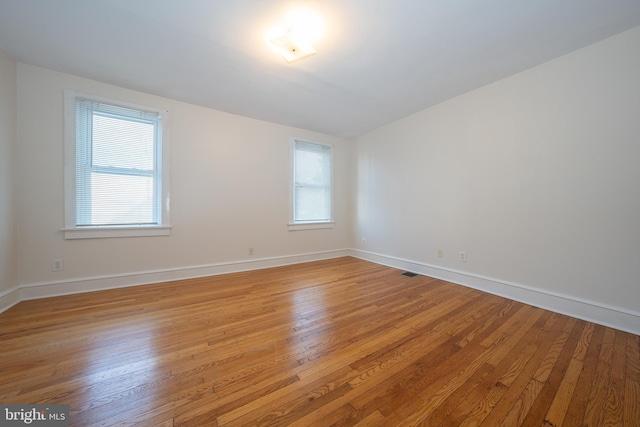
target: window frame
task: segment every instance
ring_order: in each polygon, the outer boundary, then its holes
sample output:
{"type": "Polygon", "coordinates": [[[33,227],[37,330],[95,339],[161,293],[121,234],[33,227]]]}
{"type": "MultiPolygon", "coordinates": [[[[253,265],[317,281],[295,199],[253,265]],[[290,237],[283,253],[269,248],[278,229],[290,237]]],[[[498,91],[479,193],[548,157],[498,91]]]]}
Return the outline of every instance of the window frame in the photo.
{"type": "Polygon", "coordinates": [[[325,229],[334,228],[335,224],[334,215],[334,158],[334,146],[331,144],[317,142],[302,138],[290,138],[290,173],[289,196],[289,218],[288,227],[289,231],[320,229],[325,229]],[[329,163],[330,183],[329,187],[330,195],[330,199],[329,220],[307,221],[295,219],[295,190],[296,186],[295,177],[296,155],[296,142],[312,144],[329,148],[329,163]]]}
{"type": "Polygon", "coordinates": [[[64,226],[62,230],[66,239],[160,236],[169,235],[171,230],[170,219],[170,185],[169,162],[169,112],[165,109],[150,107],[88,94],[72,90],[64,90],[64,226]],[[76,187],[82,183],[76,182],[76,153],[78,148],[76,134],[76,103],[79,98],[109,105],[148,112],[157,112],[160,117],[161,125],[161,140],[156,152],[158,158],[156,167],[161,168],[156,184],[160,187],[155,194],[159,199],[154,209],[159,209],[159,222],[154,224],[124,225],[99,225],[77,226],[78,222],[76,206],[76,187]]]}

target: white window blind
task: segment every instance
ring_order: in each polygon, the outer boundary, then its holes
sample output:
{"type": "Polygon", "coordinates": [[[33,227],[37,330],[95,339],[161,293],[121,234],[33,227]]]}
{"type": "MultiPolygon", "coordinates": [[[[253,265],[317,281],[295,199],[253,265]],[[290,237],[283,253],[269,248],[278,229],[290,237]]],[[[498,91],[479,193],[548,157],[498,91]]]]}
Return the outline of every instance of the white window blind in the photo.
{"type": "Polygon", "coordinates": [[[293,223],[332,222],[332,163],[332,146],[294,140],[294,160],[293,173],[294,177],[293,200],[293,223]]]}
{"type": "Polygon", "coordinates": [[[162,119],[159,113],[128,108],[84,98],[76,98],[75,103],[76,126],[75,163],[75,227],[151,225],[162,225],[162,148],[162,119]]]}

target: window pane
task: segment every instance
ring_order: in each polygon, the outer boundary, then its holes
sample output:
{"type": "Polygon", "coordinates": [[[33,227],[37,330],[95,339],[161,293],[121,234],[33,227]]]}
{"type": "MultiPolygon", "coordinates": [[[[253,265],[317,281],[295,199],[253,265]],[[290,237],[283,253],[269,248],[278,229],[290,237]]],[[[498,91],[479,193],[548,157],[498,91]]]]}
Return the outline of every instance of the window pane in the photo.
{"type": "Polygon", "coordinates": [[[93,113],[93,145],[92,166],[127,168],[145,170],[152,170],[154,166],[154,126],[152,122],[121,118],[97,113],[93,113]]]}
{"type": "Polygon", "coordinates": [[[300,141],[296,141],[294,152],[294,206],[293,211],[294,221],[313,222],[331,221],[331,147],[323,145],[300,141]]]}
{"type": "Polygon", "coordinates": [[[296,204],[295,219],[298,221],[330,221],[330,196],[328,188],[316,187],[296,187],[295,192],[296,204]]]}
{"type": "Polygon", "coordinates": [[[299,150],[296,155],[296,182],[299,184],[324,185],[326,184],[328,177],[325,172],[325,153],[316,151],[316,152],[301,150],[299,150]]]}
{"type": "Polygon", "coordinates": [[[91,223],[82,225],[116,225],[149,224],[155,222],[153,217],[154,191],[153,178],[148,176],[123,175],[92,173],[90,184],[91,201],[89,218],[91,223]]]}

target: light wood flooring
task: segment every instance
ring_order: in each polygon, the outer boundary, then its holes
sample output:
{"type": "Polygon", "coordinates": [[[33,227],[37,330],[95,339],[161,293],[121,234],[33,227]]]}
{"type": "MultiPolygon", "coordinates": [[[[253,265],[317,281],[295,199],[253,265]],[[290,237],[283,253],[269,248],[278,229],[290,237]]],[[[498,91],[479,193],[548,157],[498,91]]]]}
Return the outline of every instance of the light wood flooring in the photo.
{"type": "Polygon", "coordinates": [[[640,337],[424,276],[406,277],[398,270],[348,257],[249,272],[22,302],[0,315],[0,403],[69,403],[73,426],[139,425],[144,426],[347,426],[640,426],[640,337]]]}

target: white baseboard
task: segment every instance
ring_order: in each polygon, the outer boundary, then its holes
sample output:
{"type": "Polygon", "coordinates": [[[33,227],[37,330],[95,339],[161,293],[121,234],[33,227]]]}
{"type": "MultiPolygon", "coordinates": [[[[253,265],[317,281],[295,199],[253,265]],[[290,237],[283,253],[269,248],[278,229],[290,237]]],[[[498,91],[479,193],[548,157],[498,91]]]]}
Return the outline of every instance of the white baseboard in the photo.
{"type": "Polygon", "coordinates": [[[595,302],[486,277],[386,255],[354,249],[342,249],[321,252],[220,263],[198,266],[108,276],[92,277],[51,282],[24,284],[0,293],[0,313],[23,300],[27,300],[155,283],[194,278],[275,267],[346,256],[350,256],[380,264],[429,276],[476,289],[531,305],[617,329],[640,335],[640,313],[595,302]]]}
{"type": "MultiPolygon", "coordinates": [[[[348,249],[329,251],[247,260],[227,262],[205,265],[162,270],[139,272],[127,274],[95,277],[89,277],[51,282],[24,284],[16,288],[19,292],[19,299],[14,304],[20,301],[87,292],[112,289],[140,285],[202,277],[275,267],[319,260],[348,256],[348,249]]],[[[0,312],[9,307],[0,306],[0,312]]]]}
{"type": "Polygon", "coordinates": [[[20,288],[16,286],[12,288],[2,292],[0,292],[0,313],[4,312],[13,306],[20,302],[20,288]]]}
{"type": "Polygon", "coordinates": [[[355,249],[351,249],[348,254],[354,257],[384,265],[444,280],[545,309],[595,323],[635,334],[640,336],[640,313],[574,297],[491,278],[431,265],[419,262],[355,249]]]}

